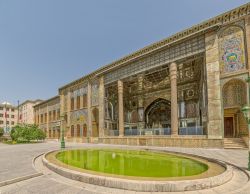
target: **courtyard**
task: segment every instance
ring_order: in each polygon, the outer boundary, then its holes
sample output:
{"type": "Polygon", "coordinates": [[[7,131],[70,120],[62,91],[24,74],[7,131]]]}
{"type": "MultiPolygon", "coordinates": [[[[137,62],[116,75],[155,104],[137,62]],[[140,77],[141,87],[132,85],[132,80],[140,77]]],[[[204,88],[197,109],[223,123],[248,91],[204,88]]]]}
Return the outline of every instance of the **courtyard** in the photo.
{"type": "Polygon", "coordinates": [[[75,1],[62,0],[48,1],[23,1],[13,0],[13,3],[2,2],[0,8],[0,21],[5,30],[0,35],[4,44],[0,44],[0,62],[2,83],[3,95],[0,107],[0,194],[147,194],[173,193],[178,194],[250,194],[250,2],[246,0],[238,0],[246,4],[229,5],[227,0],[216,2],[216,7],[223,8],[217,13],[213,2],[209,1],[198,4],[198,1],[189,1],[187,5],[182,0],[169,2],[162,0],[157,3],[150,1],[113,2],[75,1]],[[195,7],[196,18],[189,18],[192,23],[184,20],[195,7]],[[8,73],[12,68],[16,71],[8,73]],[[5,91],[8,86],[11,91],[5,91]]]}
{"type": "MultiPolygon", "coordinates": [[[[61,193],[66,194],[81,193],[85,194],[92,193],[141,193],[139,192],[115,189],[83,183],[66,178],[59,175],[44,167],[41,161],[37,158],[36,162],[32,163],[34,158],[42,154],[51,150],[59,149],[59,142],[55,141],[49,141],[44,143],[15,145],[0,144],[0,163],[1,167],[0,176],[0,194],[27,194],[36,193],[40,194],[51,193],[61,193]]],[[[193,154],[227,162],[235,166],[234,171],[234,176],[229,182],[215,188],[196,191],[183,192],[188,194],[215,193],[213,194],[220,193],[245,194],[249,193],[250,188],[249,175],[249,171],[242,171],[237,168],[240,168],[246,170],[248,160],[247,157],[248,155],[247,150],[236,150],[194,148],[154,147],[138,146],[137,148],[159,150],[164,150],[184,153],[193,154]],[[244,173],[248,172],[248,176],[244,173]]],[[[67,143],[67,148],[94,148],[101,147],[114,148],[121,147],[129,149],[136,148],[132,146],[113,145],[95,144],[71,143],[67,143]]],[[[178,193],[184,193],[182,192],[175,192],[178,193]]]]}

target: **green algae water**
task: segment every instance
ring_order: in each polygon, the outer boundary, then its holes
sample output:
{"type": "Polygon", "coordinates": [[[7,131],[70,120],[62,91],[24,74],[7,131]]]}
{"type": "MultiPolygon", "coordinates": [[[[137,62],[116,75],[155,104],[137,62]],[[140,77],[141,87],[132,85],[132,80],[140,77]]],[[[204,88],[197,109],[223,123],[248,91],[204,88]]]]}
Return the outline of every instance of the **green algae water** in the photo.
{"type": "Polygon", "coordinates": [[[119,150],[97,149],[84,149],[82,150],[71,150],[59,152],[56,156],[58,160],[70,166],[77,167],[86,170],[109,174],[114,175],[131,176],[138,177],[153,177],[157,178],[172,177],[179,177],[197,175],[202,173],[208,170],[208,166],[205,164],[198,161],[177,155],[164,153],[157,153],[148,151],[128,150],[119,150]]]}

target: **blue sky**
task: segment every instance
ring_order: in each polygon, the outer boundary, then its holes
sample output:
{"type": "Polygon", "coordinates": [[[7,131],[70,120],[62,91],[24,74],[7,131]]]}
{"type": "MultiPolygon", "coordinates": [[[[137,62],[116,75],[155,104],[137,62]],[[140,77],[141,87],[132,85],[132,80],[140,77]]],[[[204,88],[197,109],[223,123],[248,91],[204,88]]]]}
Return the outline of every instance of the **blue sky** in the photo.
{"type": "Polygon", "coordinates": [[[7,101],[16,104],[18,99],[22,102],[27,99],[47,99],[57,94],[58,88],[95,70],[100,67],[149,44],[167,37],[177,32],[250,1],[248,0],[130,0],[13,0],[0,0],[0,102],[7,101]]]}

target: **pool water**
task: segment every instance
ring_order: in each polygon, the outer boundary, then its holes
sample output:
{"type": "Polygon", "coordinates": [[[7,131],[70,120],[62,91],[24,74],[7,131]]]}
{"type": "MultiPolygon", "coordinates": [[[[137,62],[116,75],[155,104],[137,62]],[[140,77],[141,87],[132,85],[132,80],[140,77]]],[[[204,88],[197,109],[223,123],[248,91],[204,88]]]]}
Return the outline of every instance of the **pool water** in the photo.
{"type": "Polygon", "coordinates": [[[60,161],[67,165],[80,168],[86,170],[109,174],[114,175],[131,176],[138,177],[156,177],[160,178],[167,177],[179,177],[197,175],[202,173],[208,170],[208,166],[202,162],[182,156],[166,153],[159,153],[147,151],[129,150],[121,150],[99,149],[83,149],[81,150],[69,150],[60,152],[56,154],[56,158],[60,161]]]}

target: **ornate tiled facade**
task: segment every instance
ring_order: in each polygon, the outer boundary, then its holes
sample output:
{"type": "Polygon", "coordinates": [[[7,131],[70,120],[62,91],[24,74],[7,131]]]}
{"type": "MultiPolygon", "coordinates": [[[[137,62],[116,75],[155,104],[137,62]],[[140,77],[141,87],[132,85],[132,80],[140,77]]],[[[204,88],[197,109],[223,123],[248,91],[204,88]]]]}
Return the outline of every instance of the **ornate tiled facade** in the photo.
{"type": "Polygon", "coordinates": [[[66,131],[67,140],[85,141],[108,143],[157,145],[168,146],[175,145],[189,147],[222,147],[224,137],[240,137],[248,134],[245,122],[239,109],[248,101],[248,92],[245,80],[249,75],[250,37],[250,2],[240,7],[225,13],[187,29],[161,41],[157,42],[103,67],[79,79],[59,88],[61,114],[65,115],[66,120],[62,126],[66,131]]]}

